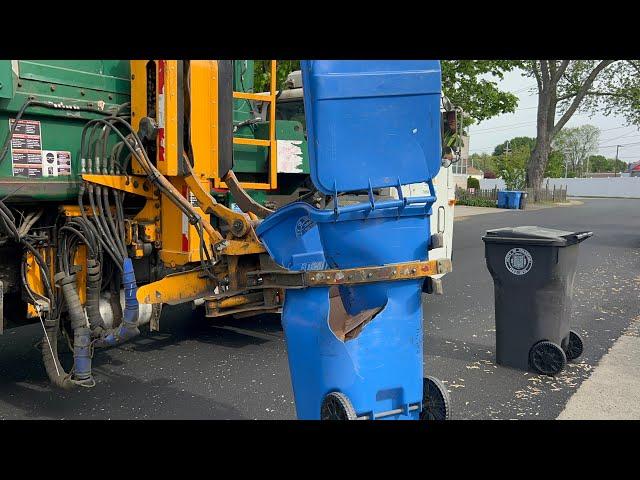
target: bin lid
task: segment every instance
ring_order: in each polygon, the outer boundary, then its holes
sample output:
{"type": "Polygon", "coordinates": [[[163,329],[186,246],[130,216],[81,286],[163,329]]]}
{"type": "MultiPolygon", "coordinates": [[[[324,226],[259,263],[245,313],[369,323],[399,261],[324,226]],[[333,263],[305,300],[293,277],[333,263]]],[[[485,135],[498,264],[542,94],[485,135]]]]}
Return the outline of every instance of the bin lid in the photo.
{"type": "Polygon", "coordinates": [[[316,187],[324,194],[362,190],[425,182],[437,176],[441,162],[441,73],[439,61],[409,60],[303,60],[301,64],[311,178],[316,187]]]}
{"type": "Polygon", "coordinates": [[[488,243],[521,243],[531,245],[566,246],[578,243],[592,236],[594,232],[585,231],[577,232],[567,231],[536,226],[520,226],[518,227],[510,227],[488,230],[482,240],[488,243]]]}

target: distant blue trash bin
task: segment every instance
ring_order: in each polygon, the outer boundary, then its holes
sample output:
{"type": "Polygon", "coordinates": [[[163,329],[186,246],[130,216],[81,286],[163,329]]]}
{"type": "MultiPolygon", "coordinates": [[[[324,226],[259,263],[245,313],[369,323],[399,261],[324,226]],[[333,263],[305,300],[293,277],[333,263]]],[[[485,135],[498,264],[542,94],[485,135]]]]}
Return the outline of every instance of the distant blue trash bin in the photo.
{"type": "Polygon", "coordinates": [[[505,190],[503,191],[498,191],[498,198],[497,207],[507,209],[520,209],[520,204],[522,192],[520,191],[511,191],[505,190]]]}

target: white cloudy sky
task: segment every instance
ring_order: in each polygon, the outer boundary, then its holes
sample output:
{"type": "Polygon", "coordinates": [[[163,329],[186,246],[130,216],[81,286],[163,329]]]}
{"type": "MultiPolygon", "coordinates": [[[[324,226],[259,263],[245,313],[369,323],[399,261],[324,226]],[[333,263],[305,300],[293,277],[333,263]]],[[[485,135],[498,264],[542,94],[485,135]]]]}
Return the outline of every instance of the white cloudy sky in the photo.
{"type": "MultiPolygon", "coordinates": [[[[536,122],[537,92],[535,79],[524,76],[519,70],[505,74],[504,80],[498,81],[500,88],[516,94],[520,99],[515,113],[500,115],[470,127],[470,153],[492,153],[495,146],[507,140],[517,136],[536,137],[536,122]]],[[[625,145],[619,149],[619,158],[626,162],[630,162],[640,160],[640,129],[636,127],[627,127],[623,117],[598,115],[591,117],[587,114],[577,113],[571,119],[566,126],[572,127],[589,124],[599,127],[601,131],[598,153],[609,158],[615,158],[616,144],[625,145]]]]}

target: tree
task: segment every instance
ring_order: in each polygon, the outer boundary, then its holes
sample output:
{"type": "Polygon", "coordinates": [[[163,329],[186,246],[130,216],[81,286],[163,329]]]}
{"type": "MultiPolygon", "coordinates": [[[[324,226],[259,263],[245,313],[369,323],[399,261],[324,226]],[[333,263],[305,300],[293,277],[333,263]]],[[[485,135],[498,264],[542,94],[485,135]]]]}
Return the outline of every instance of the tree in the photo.
{"type": "Polygon", "coordinates": [[[613,162],[602,155],[592,155],[588,157],[589,168],[591,172],[606,172],[610,171],[609,169],[613,166],[613,162]]]}
{"type": "Polygon", "coordinates": [[[487,172],[496,172],[496,166],[495,157],[486,153],[474,153],[469,156],[469,160],[472,165],[486,173],[487,172]]]}
{"type": "Polygon", "coordinates": [[[500,114],[514,112],[519,98],[512,93],[500,90],[492,77],[502,79],[505,73],[523,66],[523,61],[505,60],[443,60],[441,64],[442,72],[442,86],[443,92],[455,106],[461,107],[469,116],[469,123],[479,122],[500,114]]]}
{"type": "Polygon", "coordinates": [[[521,145],[509,153],[505,153],[496,157],[496,161],[499,175],[505,182],[507,190],[522,190],[525,186],[525,167],[530,157],[530,149],[525,145],[521,145]]]}
{"type": "Polygon", "coordinates": [[[560,178],[565,176],[565,160],[563,155],[560,151],[552,150],[550,154],[544,174],[544,178],[560,178]]]}
{"type": "Polygon", "coordinates": [[[628,166],[624,161],[620,160],[613,159],[607,158],[601,155],[592,155],[588,158],[589,168],[589,172],[622,172],[627,170],[628,166]]]}
{"type": "Polygon", "coordinates": [[[496,146],[494,149],[493,155],[497,156],[502,155],[505,151],[508,142],[510,150],[512,150],[524,146],[528,147],[531,152],[535,145],[535,138],[529,137],[515,137],[510,140],[508,140],[496,146]]]}
{"type": "MultiPolygon", "coordinates": [[[[441,63],[443,92],[455,106],[460,107],[470,116],[466,117],[466,123],[479,122],[500,114],[514,112],[519,98],[512,93],[500,90],[495,79],[502,79],[505,73],[522,66],[524,62],[513,60],[443,60],[441,63]],[[490,76],[495,78],[486,78],[490,76]]],[[[270,79],[270,62],[266,60],[255,60],[255,91],[268,91],[270,79]]],[[[289,73],[300,68],[300,60],[278,60],[277,65],[277,83],[278,89],[282,88],[289,73]]]]}
{"type": "Polygon", "coordinates": [[[535,77],[538,91],[537,126],[536,142],[527,169],[527,184],[536,188],[541,185],[545,168],[549,160],[552,142],[576,111],[581,109],[592,112],[599,109],[605,114],[622,113],[630,124],[640,123],[640,61],[606,60],[530,60],[523,63],[528,76],[535,77]],[[559,119],[555,119],[558,108],[559,119]]]}
{"type": "Polygon", "coordinates": [[[575,173],[579,172],[583,175],[589,171],[588,158],[597,151],[599,140],[600,131],[597,127],[590,125],[583,125],[579,127],[566,128],[558,133],[553,142],[553,147],[562,153],[567,164],[567,170],[570,169],[575,173]]]}
{"type": "MultiPolygon", "coordinates": [[[[254,91],[257,92],[269,91],[271,74],[271,64],[269,60],[256,60],[254,64],[254,91]]],[[[300,69],[300,60],[278,60],[276,64],[276,85],[278,90],[282,89],[289,73],[300,69]]]]}

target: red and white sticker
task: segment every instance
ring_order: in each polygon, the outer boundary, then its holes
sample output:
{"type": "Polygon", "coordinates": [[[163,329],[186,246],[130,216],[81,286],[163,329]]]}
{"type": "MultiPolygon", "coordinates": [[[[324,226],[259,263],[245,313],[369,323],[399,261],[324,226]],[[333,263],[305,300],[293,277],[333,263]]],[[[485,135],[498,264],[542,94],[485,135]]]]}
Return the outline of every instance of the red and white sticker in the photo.
{"type": "Polygon", "coordinates": [[[163,162],[165,161],[165,82],[166,60],[158,60],[157,83],[157,121],[158,127],[157,131],[158,147],[158,161],[163,162]]]}
{"type": "MultiPolygon", "coordinates": [[[[187,216],[183,212],[182,217],[182,252],[189,252],[189,239],[188,235],[189,231],[189,224],[187,216]]],[[[190,191],[185,184],[182,188],[182,195],[188,200],[190,196],[190,191]]]]}

